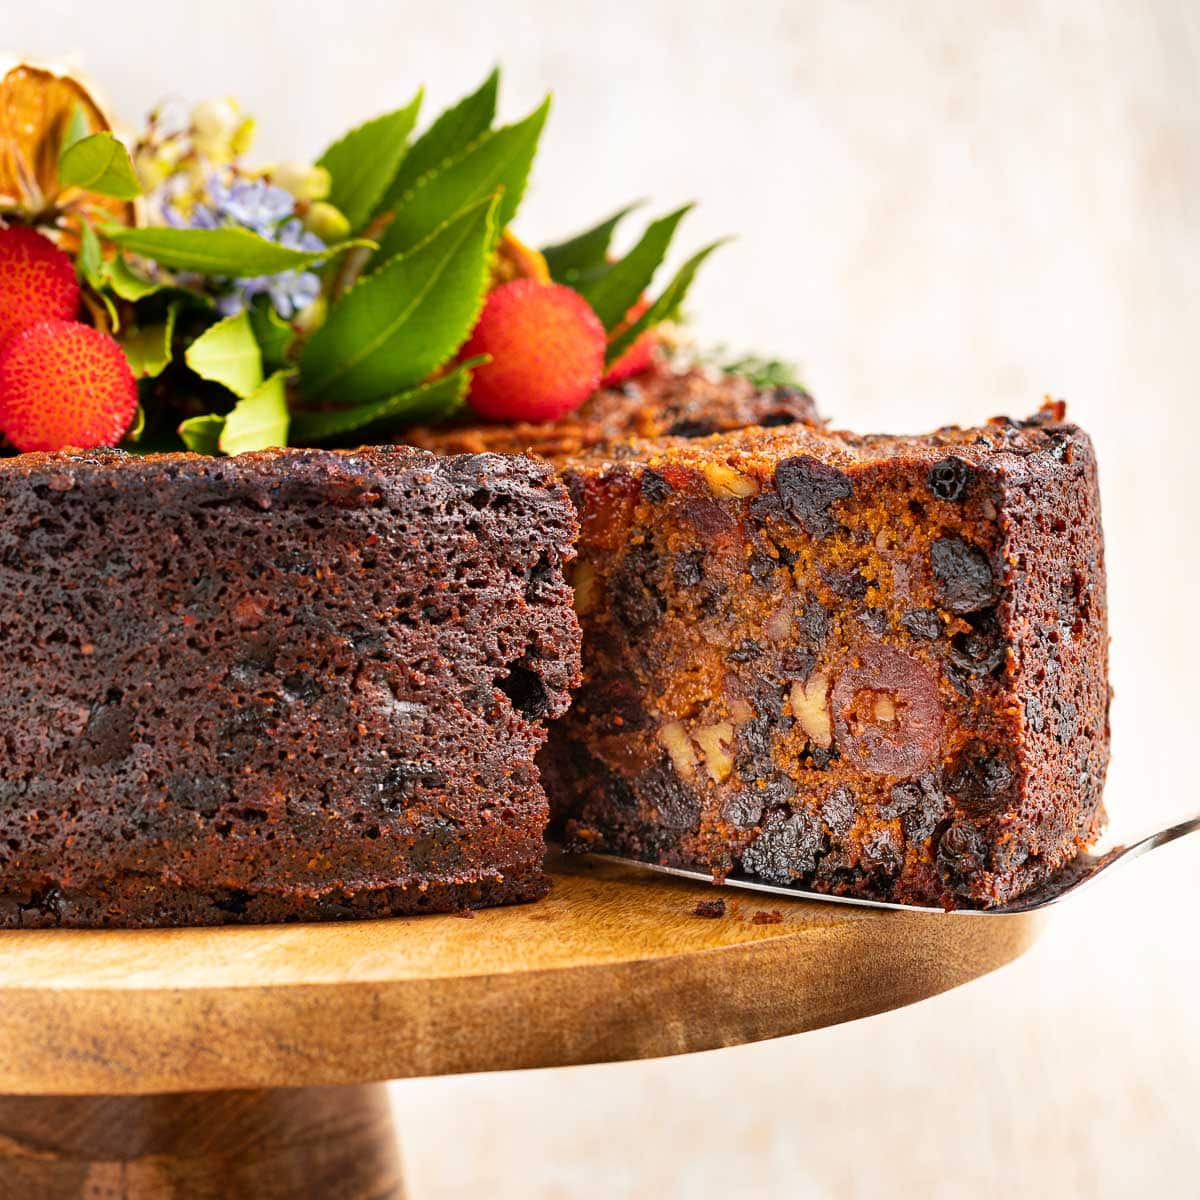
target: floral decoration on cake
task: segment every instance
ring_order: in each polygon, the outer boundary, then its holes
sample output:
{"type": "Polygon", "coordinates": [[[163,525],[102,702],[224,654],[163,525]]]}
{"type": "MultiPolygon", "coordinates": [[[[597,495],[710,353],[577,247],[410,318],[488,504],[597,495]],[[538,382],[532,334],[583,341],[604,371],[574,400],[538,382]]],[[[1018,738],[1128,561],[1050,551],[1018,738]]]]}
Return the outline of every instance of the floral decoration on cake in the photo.
{"type": "Polygon", "coordinates": [[[613,255],[611,240],[628,207],[568,241],[534,250],[512,233],[551,101],[510,125],[495,121],[499,72],[419,131],[422,95],[349,131],[311,163],[253,161],[254,122],[233,99],[208,100],[187,111],[164,104],[135,135],[119,137],[86,86],[66,73],[21,63],[0,78],[0,433],[10,451],[118,446],[135,451],[178,449],[230,454],[272,446],[350,444],[388,440],[409,423],[446,418],[468,403],[483,419],[552,420],[573,410],[600,385],[618,383],[651,365],[662,323],[676,318],[695,273],[717,242],[698,251],[656,290],[653,283],[689,205],[649,222],[627,254],[613,255]]]}

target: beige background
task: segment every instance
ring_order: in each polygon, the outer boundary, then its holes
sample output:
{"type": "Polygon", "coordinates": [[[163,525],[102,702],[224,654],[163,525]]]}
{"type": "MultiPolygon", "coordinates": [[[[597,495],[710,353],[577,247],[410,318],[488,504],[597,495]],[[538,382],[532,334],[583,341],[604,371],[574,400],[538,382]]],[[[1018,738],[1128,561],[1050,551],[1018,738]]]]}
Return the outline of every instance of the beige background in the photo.
{"type": "MultiPolygon", "coordinates": [[[[516,117],[552,86],[557,103],[519,230],[533,240],[565,233],[639,195],[662,210],[689,196],[703,202],[685,230],[690,246],[718,232],[740,235],[705,271],[691,303],[703,337],[798,358],[826,412],[853,426],[907,430],[1034,409],[1045,391],[1064,397],[1097,442],[1103,466],[1117,698],[1109,806],[1119,830],[1138,830],[1200,807],[1193,762],[1198,698],[1196,382],[1200,351],[1200,5],[1182,0],[692,3],[334,3],[7,3],[4,35],[14,51],[54,58],[74,49],[131,118],[169,88],[188,99],[234,91],[261,119],[263,156],[312,154],[347,124],[405,99],[422,80],[434,105],[453,99],[499,60],[508,72],[504,111],[516,117]]],[[[402,1084],[394,1092],[418,1200],[474,1195],[510,1198],[734,1197],[1198,1196],[1200,949],[1200,846],[1183,843],[1061,911],[1036,952],[1000,975],[903,1012],[786,1041],[672,1061],[402,1084]]]]}

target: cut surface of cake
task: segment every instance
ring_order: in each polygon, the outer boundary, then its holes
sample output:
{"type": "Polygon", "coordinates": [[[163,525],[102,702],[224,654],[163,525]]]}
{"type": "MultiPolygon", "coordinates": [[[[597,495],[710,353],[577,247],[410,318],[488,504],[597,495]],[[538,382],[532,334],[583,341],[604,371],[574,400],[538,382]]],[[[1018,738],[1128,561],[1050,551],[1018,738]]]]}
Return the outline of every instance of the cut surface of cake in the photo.
{"type": "Polygon", "coordinates": [[[1023,423],[1000,420],[980,429],[945,429],[925,437],[864,437],[807,427],[751,429],[694,441],[664,438],[562,459],[557,464],[580,513],[582,532],[573,578],[584,635],[584,679],[569,715],[555,726],[540,759],[558,830],[569,845],[651,861],[859,897],[946,907],[1001,905],[1093,842],[1103,822],[1101,794],[1108,756],[1105,576],[1095,460],[1087,435],[1062,420],[1061,405],[1023,423]]]}
{"type": "Polygon", "coordinates": [[[136,458],[115,451],[23,456],[0,463],[0,581],[8,655],[2,700],[5,750],[0,776],[0,926],[134,926],[325,919],[450,910],[540,897],[546,803],[533,760],[549,719],[565,710],[578,675],[579,632],[562,572],[578,531],[568,497],[547,466],[517,456],[438,457],[403,447],[358,452],[271,450],[224,460],[183,454],[136,458]]]}

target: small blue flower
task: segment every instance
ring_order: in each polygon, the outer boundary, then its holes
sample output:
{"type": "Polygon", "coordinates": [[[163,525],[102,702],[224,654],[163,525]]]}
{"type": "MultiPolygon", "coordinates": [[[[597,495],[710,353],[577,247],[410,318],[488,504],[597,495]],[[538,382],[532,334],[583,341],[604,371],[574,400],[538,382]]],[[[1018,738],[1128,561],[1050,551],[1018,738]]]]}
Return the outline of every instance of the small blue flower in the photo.
{"type": "MultiPolygon", "coordinates": [[[[177,227],[209,230],[226,227],[242,227],[288,248],[314,252],[323,250],[327,247],[319,237],[305,230],[295,211],[294,197],[285,190],[261,180],[235,179],[230,185],[213,176],[206,187],[210,203],[197,203],[185,214],[170,204],[164,205],[164,216],[169,223],[177,227]]],[[[217,309],[224,315],[234,315],[247,307],[256,295],[266,294],[280,317],[288,321],[318,298],[322,284],[316,272],[293,270],[269,276],[239,278],[229,281],[229,289],[217,299],[217,309]]]]}

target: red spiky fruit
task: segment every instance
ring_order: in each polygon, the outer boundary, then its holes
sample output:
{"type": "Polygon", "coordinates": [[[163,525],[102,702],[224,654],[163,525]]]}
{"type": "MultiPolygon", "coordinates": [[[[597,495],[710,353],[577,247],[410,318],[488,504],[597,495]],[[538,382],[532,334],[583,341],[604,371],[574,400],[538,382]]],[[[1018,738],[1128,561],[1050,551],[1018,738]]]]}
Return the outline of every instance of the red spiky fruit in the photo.
{"type": "Polygon", "coordinates": [[[486,353],[492,360],[474,371],[467,403],[480,415],[493,420],[550,421],[576,409],[597,387],[603,371],[606,338],[602,323],[585,299],[567,286],[520,278],[490,291],[477,325],[461,353],[463,359],[486,353]]]}
{"type": "MultiPolygon", "coordinates": [[[[622,355],[612,364],[601,380],[601,386],[611,387],[649,368],[653,362],[658,339],[655,329],[651,328],[644,331],[622,355]]],[[[649,301],[643,298],[630,308],[620,325],[613,332],[614,338],[619,336],[642,316],[649,307],[649,301]]]]}
{"type": "Polygon", "coordinates": [[[0,346],[0,430],[19,451],[52,451],[69,447],[83,449],[116,445],[133,420],[138,400],[136,382],[122,348],[113,338],[90,326],[71,321],[53,320],[37,323],[13,335],[0,346]]]}
{"type": "Polygon", "coordinates": [[[30,227],[14,225],[0,229],[0,342],[22,329],[42,320],[70,320],[77,315],[80,291],[72,259],[50,240],[30,227]]]}

